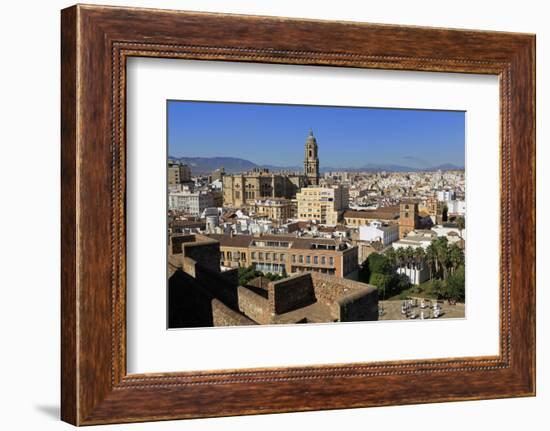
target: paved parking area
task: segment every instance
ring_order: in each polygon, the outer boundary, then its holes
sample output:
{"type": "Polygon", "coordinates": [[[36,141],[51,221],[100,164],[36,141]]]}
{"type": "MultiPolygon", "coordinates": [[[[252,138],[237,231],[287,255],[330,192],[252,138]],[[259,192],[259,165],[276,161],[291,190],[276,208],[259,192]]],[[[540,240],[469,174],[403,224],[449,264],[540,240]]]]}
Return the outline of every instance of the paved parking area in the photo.
{"type": "MultiPolygon", "coordinates": [[[[379,316],[379,320],[409,320],[406,316],[401,314],[401,306],[403,302],[402,300],[389,300],[387,301],[379,301],[379,310],[381,310],[381,315],[379,316]]],[[[450,318],[465,318],[465,304],[461,303],[458,303],[454,305],[450,305],[447,301],[439,301],[441,311],[439,319],[450,318]]],[[[420,319],[421,311],[424,311],[424,315],[425,319],[433,318],[433,310],[426,308],[423,310],[420,306],[420,300],[417,301],[417,306],[412,308],[413,313],[416,315],[416,319],[420,319]]],[[[433,304],[436,301],[432,301],[433,304]]]]}

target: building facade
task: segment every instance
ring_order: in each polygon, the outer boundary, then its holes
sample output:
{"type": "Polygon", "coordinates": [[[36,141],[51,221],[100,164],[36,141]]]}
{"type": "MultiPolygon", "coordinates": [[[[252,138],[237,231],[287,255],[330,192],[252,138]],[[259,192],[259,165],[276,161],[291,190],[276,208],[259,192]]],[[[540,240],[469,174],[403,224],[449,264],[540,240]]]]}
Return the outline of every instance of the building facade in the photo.
{"type": "Polygon", "coordinates": [[[265,168],[257,168],[245,173],[227,174],[221,175],[223,194],[223,206],[236,208],[253,204],[257,199],[279,198],[294,199],[299,191],[307,185],[319,185],[319,167],[318,148],[316,139],[311,130],[305,142],[304,169],[303,173],[280,172],[274,173],[265,168]]]}
{"type": "Polygon", "coordinates": [[[358,265],[358,248],[347,243],[334,239],[302,238],[280,235],[209,235],[209,237],[220,242],[221,260],[221,265],[229,268],[253,266],[258,271],[284,274],[292,274],[309,271],[353,279],[357,277],[358,265]]]}
{"type": "Polygon", "coordinates": [[[379,221],[385,224],[397,223],[400,213],[400,208],[396,205],[383,207],[375,210],[346,210],[343,215],[344,222],[346,226],[356,228],[361,226],[365,226],[373,222],[379,221]]]}
{"type": "Polygon", "coordinates": [[[436,224],[441,223],[442,221],[443,206],[441,202],[437,198],[435,195],[429,197],[426,201],[425,208],[433,223],[436,224]]]}
{"type": "Polygon", "coordinates": [[[298,190],[306,185],[306,179],[303,175],[295,174],[291,174],[271,173],[267,168],[256,168],[249,172],[237,174],[227,174],[223,176],[223,205],[227,207],[237,208],[248,205],[252,205],[258,200],[272,198],[284,198],[289,199],[295,197],[298,190]]]}
{"type": "Polygon", "coordinates": [[[399,227],[399,237],[402,238],[406,237],[408,234],[419,227],[419,216],[418,203],[414,202],[403,202],[400,204],[399,227]]]}
{"type": "Polygon", "coordinates": [[[359,227],[359,239],[362,241],[377,241],[386,246],[390,244],[399,239],[399,226],[396,224],[384,224],[380,221],[373,221],[368,225],[359,227]]]}
{"type": "Polygon", "coordinates": [[[187,190],[169,193],[168,198],[168,204],[169,210],[180,211],[187,214],[199,217],[206,208],[214,206],[214,199],[211,192],[203,191],[192,192],[187,190]]]}
{"type": "Polygon", "coordinates": [[[437,200],[443,202],[447,202],[455,199],[456,193],[455,195],[455,191],[451,190],[441,190],[437,192],[437,200]]]}
{"type": "Polygon", "coordinates": [[[340,220],[344,210],[347,206],[349,198],[348,197],[347,188],[342,186],[322,187],[311,186],[302,189],[297,195],[297,215],[299,220],[314,221],[322,224],[331,225],[336,225],[340,220]]]}
{"type": "Polygon", "coordinates": [[[285,222],[292,217],[292,208],[293,206],[291,201],[287,199],[281,198],[270,198],[268,199],[263,199],[255,201],[254,210],[257,215],[264,216],[274,221],[281,222],[285,222]]]}
{"type": "Polygon", "coordinates": [[[178,161],[172,160],[168,160],[168,186],[176,186],[182,184],[187,183],[191,181],[191,171],[188,165],[182,163],[178,161]]]}
{"type": "Polygon", "coordinates": [[[466,204],[464,200],[452,200],[447,202],[448,214],[458,215],[463,216],[466,214],[466,204]]]}
{"type": "Polygon", "coordinates": [[[305,148],[304,163],[304,174],[307,178],[308,185],[319,185],[319,168],[318,147],[316,139],[313,134],[312,130],[310,129],[308,136],[306,140],[305,148]]]}

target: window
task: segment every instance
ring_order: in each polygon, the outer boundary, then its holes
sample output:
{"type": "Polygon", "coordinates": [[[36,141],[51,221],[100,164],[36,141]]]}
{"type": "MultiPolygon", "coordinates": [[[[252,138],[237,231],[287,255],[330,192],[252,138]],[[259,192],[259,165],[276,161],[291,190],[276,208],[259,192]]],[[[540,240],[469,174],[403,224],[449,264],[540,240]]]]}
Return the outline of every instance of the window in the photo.
{"type": "Polygon", "coordinates": [[[301,254],[299,257],[299,263],[303,263],[303,257],[301,254]]]}
{"type": "Polygon", "coordinates": [[[251,259],[254,260],[256,259],[256,252],[252,252],[251,255],[251,259]]]}
{"type": "Polygon", "coordinates": [[[283,261],[285,260],[285,254],[282,254],[281,252],[280,256],[280,260],[283,261]]]}
{"type": "Polygon", "coordinates": [[[331,266],[334,265],[334,261],[333,257],[329,257],[329,263],[331,266]]]}
{"type": "Polygon", "coordinates": [[[225,253],[223,250],[221,253],[221,259],[224,260],[225,260],[225,253]]]}
{"type": "Polygon", "coordinates": [[[241,254],[241,259],[244,261],[246,261],[246,255],[243,251],[241,254]]]}
{"type": "Polygon", "coordinates": [[[327,257],[323,256],[321,258],[321,264],[324,265],[326,264],[326,258],[327,257]]]}
{"type": "Polygon", "coordinates": [[[295,263],[296,261],[296,255],[292,255],[292,263],[295,263]]]}
{"type": "Polygon", "coordinates": [[[263,260],[263,252],[259,252],[259,260],[263,260]]]}
{"type": "Polygon", "coordinates": [[[309,264],[311,263],[311,259],[309,255],[307,256],[306,257],[306,263],[309,264]]]}
{"type": "Polygon", "coordinates": [[[314,256],[314,264],[318,264],[318,256],[314,256]]]}

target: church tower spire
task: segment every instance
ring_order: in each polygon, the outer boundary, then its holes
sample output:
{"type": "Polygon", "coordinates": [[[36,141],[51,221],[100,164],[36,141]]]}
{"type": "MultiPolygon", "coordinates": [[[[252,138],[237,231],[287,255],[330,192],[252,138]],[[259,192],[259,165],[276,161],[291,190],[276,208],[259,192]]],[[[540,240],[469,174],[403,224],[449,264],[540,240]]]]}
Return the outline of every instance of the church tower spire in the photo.
{"type": "Polygon", "coordinates": [[[310,127],[308,136],[306,140],[305,146],[304,169],[304,174],[307,178],[309,185],[319,185],[319,169],[318,148],[316,139],[313,134],[313,132],[310,127]]]}

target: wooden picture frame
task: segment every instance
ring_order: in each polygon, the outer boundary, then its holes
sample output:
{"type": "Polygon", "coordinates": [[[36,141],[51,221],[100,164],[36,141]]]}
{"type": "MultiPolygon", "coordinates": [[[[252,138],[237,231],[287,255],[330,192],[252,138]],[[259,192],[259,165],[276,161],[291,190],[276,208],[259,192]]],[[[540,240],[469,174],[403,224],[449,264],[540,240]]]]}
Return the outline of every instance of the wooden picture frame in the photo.
{"type": "Polygon", "coordinates": [[[62,229],[61,420],[81,425],[406,404],[535,395],[535,35],[523,34],[232,15],[79,5],[62,10],[61,42],[62,172],[62,229]],[[500,355],[494,356],[274,368],[130,375],[126,374],[125,279],[125,63],[130,56],[334,66],[381,69],[491,74],[500,76],[501,162],[500,355]]]}

